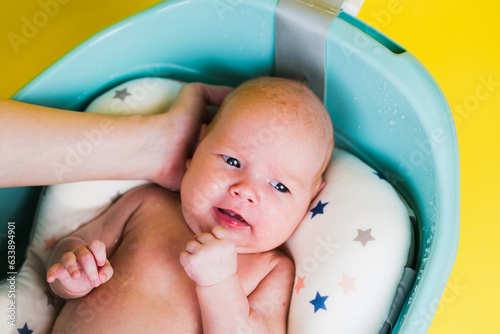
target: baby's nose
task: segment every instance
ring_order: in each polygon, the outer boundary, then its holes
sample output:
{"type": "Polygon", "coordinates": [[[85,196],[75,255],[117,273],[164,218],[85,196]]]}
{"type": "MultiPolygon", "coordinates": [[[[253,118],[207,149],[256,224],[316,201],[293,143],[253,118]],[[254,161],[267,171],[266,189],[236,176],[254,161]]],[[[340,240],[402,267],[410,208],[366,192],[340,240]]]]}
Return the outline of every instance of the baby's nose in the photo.
{"type": "Polygon", "coordinates": [[[246,183],[239,183],[231,186],[229,190],[231,196],[240,198],[241,200],[246,201],[250,204],[256,204],[258,200],[258,196],[255,190],[250,184],[246,183]]]}

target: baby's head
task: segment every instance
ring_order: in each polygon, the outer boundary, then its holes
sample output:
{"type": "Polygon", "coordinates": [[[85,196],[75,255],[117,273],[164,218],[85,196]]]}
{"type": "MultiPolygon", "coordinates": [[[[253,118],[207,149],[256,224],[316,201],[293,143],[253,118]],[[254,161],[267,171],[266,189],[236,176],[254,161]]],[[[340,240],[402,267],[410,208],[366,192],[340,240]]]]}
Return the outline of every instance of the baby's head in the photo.
{"type": "Polygon", "coordinates": [[[322,103],[311,90],[299,82],[278,78],[259,78],[243,83],[227,96],[213,120],[203,133],[193,157],[187,164],[187,170],[181,186],[182,207],[185,220],[194,233],[209,232],[215,225],[221,225],[229,230],[239,253],[252,253],[270,250],[285,242],[305,215],[311,201],[324,185],[322,175],[330,159],[334,145],[332,124],[329,115],[322,103]]]}

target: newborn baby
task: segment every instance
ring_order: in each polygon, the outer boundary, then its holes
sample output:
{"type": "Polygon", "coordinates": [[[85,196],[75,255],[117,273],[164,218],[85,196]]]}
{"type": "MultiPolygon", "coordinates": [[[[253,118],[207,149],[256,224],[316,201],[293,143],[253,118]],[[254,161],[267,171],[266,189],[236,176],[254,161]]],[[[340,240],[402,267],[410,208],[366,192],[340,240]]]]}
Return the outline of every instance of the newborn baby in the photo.
{"type": "Polygon", "coordinates": [[[294,277],[293,262],[277,249],[293,232],[304,216],[311,201],[324,185],[322,176],[333,150],[333,130],[329,116],[320,100],[305,86],[299,82],[277,78],[259,78],[243,83],[226,97],[213,121],[201,130],[199,143],[192,158],[186,162],[187,170],[182,181],[180,194],[152,185],[138,187],[125,194],[98,217],[60,241],[53,252],[47,274],[47,280],[56,294],[68,299],[54,325],[53,333],[144,333],[148,332],[179,333],[284,333],[294,277]]]}

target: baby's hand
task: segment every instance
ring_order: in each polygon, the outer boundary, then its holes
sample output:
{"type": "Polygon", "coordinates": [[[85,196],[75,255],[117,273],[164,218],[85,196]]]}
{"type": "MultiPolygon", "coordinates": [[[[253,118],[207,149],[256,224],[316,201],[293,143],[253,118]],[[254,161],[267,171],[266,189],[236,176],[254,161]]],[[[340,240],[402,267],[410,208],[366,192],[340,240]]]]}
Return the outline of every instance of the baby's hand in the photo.
{"type": "Polygon", "coordinates": [[[226,229],[220,226],[215,226],[211,233],[202,233],[196,236],[194,240],[189,241],[186,246],[186,250],[181,253],[180,257],[180,261],[187,275],[199,286],[211,286],[221,282],[232,275],[236,274],[237,268],[237,255],[236,248],[232,240],[231,235],[226,229]]]}
{"type": "Polygon", "coordinates": [[[106,248],[103,242],[96,240],[90,243],[77,248],[69,252],[64,253],[60,262],[55,264],[50,267],[47,273],[47,282],[52,283],[57,279],[69,293],[79,294],[84,292],[88,292],[109,280],[113,274],[113,270],[109,262],[106,257],[106,248]]]}

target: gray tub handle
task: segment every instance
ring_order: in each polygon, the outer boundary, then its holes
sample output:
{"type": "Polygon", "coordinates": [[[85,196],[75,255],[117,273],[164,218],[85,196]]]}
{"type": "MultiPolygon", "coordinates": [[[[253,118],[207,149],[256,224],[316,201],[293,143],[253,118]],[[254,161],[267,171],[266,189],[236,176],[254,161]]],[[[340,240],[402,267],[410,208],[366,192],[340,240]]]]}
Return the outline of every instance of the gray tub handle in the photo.
{"type": "Polygon", "coordinates": [[[275,70],[277,76],[293,78],[307,81],[309,86],[322,101],[324,99],[325,71],[325,47],[327,34],[332,21],[338,14],[346,1],[340,0],[280,0],[276,9],[275,28],[275,70]]]}

